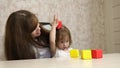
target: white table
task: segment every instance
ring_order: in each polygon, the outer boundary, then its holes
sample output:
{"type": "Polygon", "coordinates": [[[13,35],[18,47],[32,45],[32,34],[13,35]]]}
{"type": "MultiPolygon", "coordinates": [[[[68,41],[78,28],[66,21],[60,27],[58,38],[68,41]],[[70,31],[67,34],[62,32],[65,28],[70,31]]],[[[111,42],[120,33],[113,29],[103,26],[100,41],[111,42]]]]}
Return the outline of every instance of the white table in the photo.
{"type": "Polygon", "coordinates": [[[56,58],[40,59],[25,60],[9,61],[0,61],[0,68],[120,68],[120,53],[115,53],[111,54],[104,54],[102,59],[97,59],[87,60],[83,60],[79,58],[80,59],[75,59],[71,58],[67,59],[68,58],[56,58]]]}

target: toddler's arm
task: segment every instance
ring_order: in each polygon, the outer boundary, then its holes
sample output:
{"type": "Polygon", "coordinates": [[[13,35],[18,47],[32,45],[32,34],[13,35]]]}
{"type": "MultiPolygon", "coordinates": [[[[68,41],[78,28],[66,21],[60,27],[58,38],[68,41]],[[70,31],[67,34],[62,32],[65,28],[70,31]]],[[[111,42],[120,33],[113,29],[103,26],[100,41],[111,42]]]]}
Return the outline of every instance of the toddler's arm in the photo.
{"type": "Polygon", "coordinates": [[[58,22],[56,16],[54,16],[54,19],[52,23],[50,34],[50,46],[52,57],[55,55],[56,51],[56,45],[55,41],[56,37],[56,28],[58,24],[58,22]]]}

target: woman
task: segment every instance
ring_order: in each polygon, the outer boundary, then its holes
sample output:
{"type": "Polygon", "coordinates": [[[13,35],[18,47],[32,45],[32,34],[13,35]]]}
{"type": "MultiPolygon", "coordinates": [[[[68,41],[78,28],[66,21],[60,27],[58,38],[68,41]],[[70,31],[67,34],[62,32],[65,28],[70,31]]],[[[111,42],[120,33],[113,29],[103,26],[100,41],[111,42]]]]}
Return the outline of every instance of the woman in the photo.
{"type": "Polygon", "coordinates": [[[48,58],[52,57],[51,54],[51,46],[49,46],[49,32],[46,30],[42,28],[41,24],[38,23],[38,20],[36,16],[32,13],[26,10],[21,10],[14,12],[12,14],[11,13],[8,19],[6,24],[5,37],[5,51],[6,59],[8,60],[12,60],[29,59],[44,58],[48,58]]]}

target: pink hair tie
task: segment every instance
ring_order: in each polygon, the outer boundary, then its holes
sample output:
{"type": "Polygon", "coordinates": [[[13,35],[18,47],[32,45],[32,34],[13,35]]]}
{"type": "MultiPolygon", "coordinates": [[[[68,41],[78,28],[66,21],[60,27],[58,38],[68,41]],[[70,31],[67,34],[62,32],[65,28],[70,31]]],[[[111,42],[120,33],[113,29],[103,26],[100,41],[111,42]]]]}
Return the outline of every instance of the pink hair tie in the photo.
{"type": "Polygon", "coordinates": [[[58,21],[57,29],[63,28],[62,27],[62,21],[58,21]]]}

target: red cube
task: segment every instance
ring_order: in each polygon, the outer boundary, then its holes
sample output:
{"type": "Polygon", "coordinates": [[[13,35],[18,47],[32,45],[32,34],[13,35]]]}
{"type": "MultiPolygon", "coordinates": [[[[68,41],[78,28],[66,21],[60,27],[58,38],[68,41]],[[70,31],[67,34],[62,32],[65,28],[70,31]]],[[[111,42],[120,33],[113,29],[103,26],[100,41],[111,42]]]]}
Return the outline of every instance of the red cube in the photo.
{"type": "Polygon", "coordinates": [[[100,49],[98,50],[92,50],[92,58],[97,58],[95,59],[99,58],[102,58],[103,57],[102,52],[102,50],[100,49]]]}

